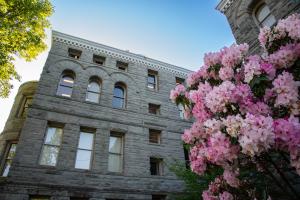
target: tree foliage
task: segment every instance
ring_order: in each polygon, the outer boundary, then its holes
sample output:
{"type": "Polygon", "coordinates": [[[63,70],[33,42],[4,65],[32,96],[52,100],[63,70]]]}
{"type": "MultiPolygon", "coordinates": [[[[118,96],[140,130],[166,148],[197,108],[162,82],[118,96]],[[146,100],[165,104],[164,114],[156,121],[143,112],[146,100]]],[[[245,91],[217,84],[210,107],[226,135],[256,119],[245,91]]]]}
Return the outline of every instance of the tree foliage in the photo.
{"type": "Polygon", "coordinates": [[[46,49],[46,45],[44,41],[46,37],[45,31],[50,25],[48,18],[53,12],[53,8],[51,4],[48,0],[0,0],[0,97],[8,97],[10,91],[12,87],[11,80],[14,79],[20,80],[20,77],[16,71],[13,61],[14,61],[16,56],[23,58],[27,61],[30,61],[35,58],[41,52],[46,49]]]}

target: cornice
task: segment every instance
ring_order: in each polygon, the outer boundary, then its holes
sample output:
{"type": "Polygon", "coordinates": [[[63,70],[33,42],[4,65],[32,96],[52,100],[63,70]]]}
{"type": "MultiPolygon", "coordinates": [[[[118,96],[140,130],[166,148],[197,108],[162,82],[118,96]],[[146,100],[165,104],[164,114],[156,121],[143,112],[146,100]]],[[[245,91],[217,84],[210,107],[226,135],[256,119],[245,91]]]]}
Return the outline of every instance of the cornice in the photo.
{"type": "Polygon", "coordinates": [[[216,9],[223,13],[225,13],[227,10],[232,4],[235,0],[221,0],[217,6],[216,9]]]}
{"type": "Polygon", "coordinates": [[[69,45],[76,46],[82,49],[86,49],[97,54],[98,53],[102,54],[129,62],[147,66],[148,67],[157,70],[164,70],[172,73],[178,76],[186,77],[188,73],[192,72],[190,70],[160,61],[137,54],[127,51],[122,50],[101,44],[73,36],[56,31],[52,30],[52,42],[58,42],[63,43],[69,45]]]}

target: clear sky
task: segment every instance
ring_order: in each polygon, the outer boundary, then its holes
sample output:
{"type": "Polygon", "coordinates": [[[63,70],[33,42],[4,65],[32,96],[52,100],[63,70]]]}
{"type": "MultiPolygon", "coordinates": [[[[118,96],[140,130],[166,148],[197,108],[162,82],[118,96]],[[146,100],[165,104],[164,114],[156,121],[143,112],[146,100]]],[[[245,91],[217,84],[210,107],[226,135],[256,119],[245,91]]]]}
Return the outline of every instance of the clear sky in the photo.
{"type": "MultiPolygon", "coordinates": [[[[202,59],[205,52],[216,51],[224,46],[228,46],[234,42],[234,39],[225,16],[215,9],[220,0],[51,0],[54,6],[55,12],[50,19],[52,25],[52,29],[72,35],[139,54],[193,70],[197,70],[203,63],[202,59]]],[[[22,77],[21,82],[14,81],[14,87],[8,99],[0,99],[0,132],[1,132],[7,119],[19,86],[26,81],[34,80],[38,80],[48,54],[48,50],[43,53],[35,60],[29,63],[22,60],[15,61],[17,70],[22,77]]],[[[48,37],[47,42],[49,48],[51,44],[51,30],[47,30],[48,37]]]]}

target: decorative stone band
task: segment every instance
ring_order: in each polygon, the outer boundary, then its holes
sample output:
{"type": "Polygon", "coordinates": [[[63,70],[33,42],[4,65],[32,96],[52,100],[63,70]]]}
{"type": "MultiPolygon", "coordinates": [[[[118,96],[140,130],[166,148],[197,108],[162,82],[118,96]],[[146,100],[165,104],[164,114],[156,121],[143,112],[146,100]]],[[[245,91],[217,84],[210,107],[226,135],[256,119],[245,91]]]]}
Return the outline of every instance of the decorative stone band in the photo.
{"type": "Polygon", "coordinates": [[[216,9],[223,13],[225,13],[227,10],[232,4],[235,0],[221,0],[217,6],[216,9]]]}
{"type": "Polygon", "coordinates": [[[156,60],[146,57],[142,55],[131,53],[131,52],[118,49],[101,44],[90,41],[80,38],[62,33],[53,30],[52,33],[52,40],[58,42],[74,46],[76,46],[82,49],[86,49],[92,52],[101,54],[116,58],[125,61],[148,66],[150,68],[157,70],[165,70],[185,79],[187,75],[187,74],[193,71],[191,71],[184,68],[169,64],[156,60]]]}

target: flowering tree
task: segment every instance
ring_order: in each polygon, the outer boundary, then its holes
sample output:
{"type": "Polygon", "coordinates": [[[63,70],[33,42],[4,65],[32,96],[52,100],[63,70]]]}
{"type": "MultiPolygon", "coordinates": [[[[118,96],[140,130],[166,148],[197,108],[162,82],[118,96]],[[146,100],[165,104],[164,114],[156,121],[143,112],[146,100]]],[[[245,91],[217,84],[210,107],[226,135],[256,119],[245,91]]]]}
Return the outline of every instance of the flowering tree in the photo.
{"type": "Polygon", "coordinates": [[[259,34],[259,41],[265,52],[261,55],[247,56],[248,44],[234,45],[225,47],[219,51],[205,54],[204,59],[204,65],[196,72],[190,74],[187,79],[187,87],[179,85],[171,91],[170,98],[175,102],[184,106],[185,119],[193,116],[195,120],[191,128],[186,130],[182,136],[182,140],[190,146],[190,166],[193,172],[202,175],[222,169],[224,173],[216,177],[202,194],[203,200],[266,199],[270,199],[272,195],[272,185],[277,184],[279,188],[288,187],[291,198],[300,199],[299,195],[285,175],[285,170],[289,168],[295,171],[296,176],[300,176],[300,134],[299,111],[300,103],[299,99],[300,73],[300,14],[294,14],[280,21],[272,28],[264,27],[259,34]],[[270,186],[269,179],[273,182],[270,186]]]}

